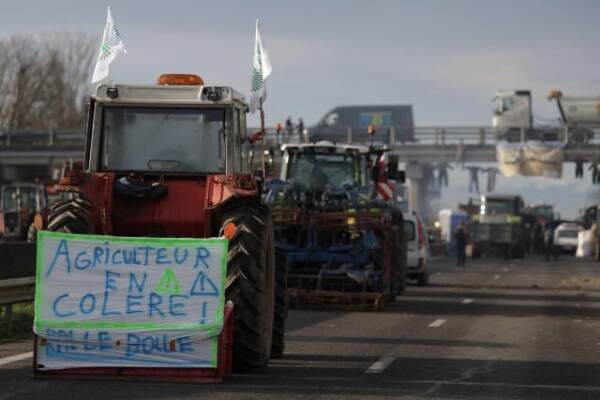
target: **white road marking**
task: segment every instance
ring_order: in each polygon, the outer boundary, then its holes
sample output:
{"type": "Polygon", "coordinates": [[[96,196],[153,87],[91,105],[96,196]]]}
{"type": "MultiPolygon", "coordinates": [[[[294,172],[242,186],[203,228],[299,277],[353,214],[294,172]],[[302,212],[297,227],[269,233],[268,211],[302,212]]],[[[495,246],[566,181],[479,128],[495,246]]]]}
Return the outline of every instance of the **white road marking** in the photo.
{"type": "Polygon", "coordinates": [[[500,279],[500,276],[499,275],[495,275],[494,274],[493,279],[496,280],[500,279]]]}
{"type": "Polygon", "coordinates": [[[365,373],[370,374],[376,374],[381,373],[390,365],[394,362],[396,358],[394,357],[382,357],[371,365],[365,370],[365,373]]]}
{"type": "Polygon", "coordinates": [[[429,327],[433,327],[434,328],[442,326],[446,321],[445,319],[438,319],[436,320],[430,324],[429,323],[429,327]]]}
{"type": "Polygon", "coordinates": [[[33,352],[28,352],[26,353],[18,354],[16,355],[3,358],[0,358],[0,366],[3,366],[12,363],[32,358],[33,356],[33,352]]]}
{"type": "Polygon", "coordinates": [[[462,304],[471,304],[473,301],[473,299],[469,298],[465,298],[462,302],[462,304]]]}
{"type": "MultiPolygon", "coordinates": [[[[514,388],[537,389],[549,389],[568,390],[584,392],[600,392],[600,386],[585,386],[567,385],[545,384],[517,384],[506,382],[480,382],[444,381],[422,380],[396,380],[392,381],[384,381],[384,383],[392,383],[396,384],[415,383],[432,384],[437,386],[438,388],[444,385],[478,386],[485,387],[503,387],[514,388]]],[[[431,394],[429,389],[427,393],[431,394]]]]}

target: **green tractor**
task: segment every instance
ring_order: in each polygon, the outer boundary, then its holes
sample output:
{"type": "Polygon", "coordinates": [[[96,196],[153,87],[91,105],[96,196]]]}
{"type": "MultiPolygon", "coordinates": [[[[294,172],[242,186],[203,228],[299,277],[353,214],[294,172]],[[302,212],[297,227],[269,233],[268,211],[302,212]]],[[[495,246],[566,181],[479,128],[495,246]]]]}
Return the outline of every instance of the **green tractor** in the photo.
{"type": "Polygon", "coordinates": [[[527,234],[523,216],[524,202],[521,196],[515,195],[483,195],[481,201],[479,213],[472,215],[469,225],[469,238],[472,245],[472,257],[477,259],[483,252],[497,250],[501,251],[507,259],[512,257],[519,258],[524,258],[526,252],[527,234]]]}

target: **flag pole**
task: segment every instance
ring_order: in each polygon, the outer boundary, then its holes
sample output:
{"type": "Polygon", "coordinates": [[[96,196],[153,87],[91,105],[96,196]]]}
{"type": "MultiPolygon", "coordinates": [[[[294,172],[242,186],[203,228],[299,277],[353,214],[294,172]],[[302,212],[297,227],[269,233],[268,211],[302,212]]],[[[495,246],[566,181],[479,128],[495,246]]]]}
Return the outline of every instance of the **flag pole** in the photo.
{"type": "Polygon", "coordinates": [[[262,142],[261,146],[262,150],[262,170],[263,180],[266,180],[266,171],[265,148],[266,135],[265,128],[265,122],[263,106],[263,101],[261,97],[259,105],[261,129],[262,137],[261,143],[262,142]]]}

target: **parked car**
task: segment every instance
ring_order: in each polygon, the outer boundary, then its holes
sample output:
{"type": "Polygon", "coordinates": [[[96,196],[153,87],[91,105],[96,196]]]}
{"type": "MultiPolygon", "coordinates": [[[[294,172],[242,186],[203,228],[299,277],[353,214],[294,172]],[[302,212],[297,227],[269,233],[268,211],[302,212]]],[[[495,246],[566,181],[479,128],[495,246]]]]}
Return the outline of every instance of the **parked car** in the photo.
{"type": "Polygon", "coordinates": [[[430,257],[427,230],[420,217],[415,212],[410,213],[404,213],[404,224],[407,253],[407,275],[409,279],[415,279],[418,286],[424,286],[428,284],[429,274],[427,269],[430,257]]]}
{"type": "Polygon", "coordinates": [[[554,245],[563,251],[574,253],[576,251],[578,243],[578,233],[583,230],[583,226],[581,224],[574,222],[564,222],[558,225],[554,233],[554,245]]]}

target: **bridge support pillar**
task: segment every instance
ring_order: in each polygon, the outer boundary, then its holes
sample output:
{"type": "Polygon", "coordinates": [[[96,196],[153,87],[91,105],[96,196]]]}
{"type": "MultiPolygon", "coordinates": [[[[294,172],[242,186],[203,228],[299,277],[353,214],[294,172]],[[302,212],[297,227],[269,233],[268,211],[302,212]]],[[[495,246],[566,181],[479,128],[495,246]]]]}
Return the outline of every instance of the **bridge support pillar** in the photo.
{"type": "Polygon", "coordinates": [[[406,177],[408,178],[409,184],[408,199],[409,211],[419,213],[421,216],[426,207],[424,203],[426,197],[425,167],[417,162],[411,162],[406,165],[406,177]]]}

